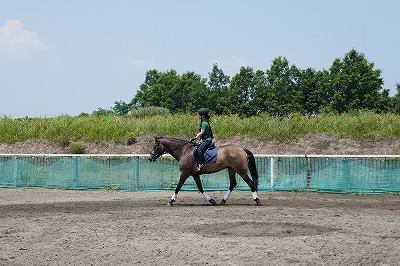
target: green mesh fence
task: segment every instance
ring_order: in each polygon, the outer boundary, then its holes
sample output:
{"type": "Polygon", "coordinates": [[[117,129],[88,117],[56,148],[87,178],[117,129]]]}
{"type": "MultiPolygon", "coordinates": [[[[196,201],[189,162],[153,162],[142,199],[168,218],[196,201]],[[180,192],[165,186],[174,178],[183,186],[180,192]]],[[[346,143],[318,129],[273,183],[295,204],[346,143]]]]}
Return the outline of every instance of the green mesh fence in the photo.
{"type": "MultiPolygon", "coordinates": [[[[149,163],[147,155],[106,155],[78,156],[56,155],[0,155],[0,187],[11,188],[51,188],[62,189],[95,190],[155,191],[174,190],[178,182],[180,173],[177,162],[170,157],[164,156],[155,162],[149,163]]],[[[400,156],[393,156],[389,157],[381,156],[370,157],[366,156],[316,156],[312,157],[298,156],[284,156],[267,155],[263,156],[256,156],[256,163],[259,174],[259,191],[312,191],[342,193],[400,193],[400,156]]],[[[227,170],[223,170],[217,173],[201,176],[204,189],[208,191],[226,191],[229,187],[229,181],[227,170]]],[[[189,177],[181,190],[198,191],[193,178],[189,177]]],[[[249,191],[247,184],[237,175],[237,191],[249,191]]]]}

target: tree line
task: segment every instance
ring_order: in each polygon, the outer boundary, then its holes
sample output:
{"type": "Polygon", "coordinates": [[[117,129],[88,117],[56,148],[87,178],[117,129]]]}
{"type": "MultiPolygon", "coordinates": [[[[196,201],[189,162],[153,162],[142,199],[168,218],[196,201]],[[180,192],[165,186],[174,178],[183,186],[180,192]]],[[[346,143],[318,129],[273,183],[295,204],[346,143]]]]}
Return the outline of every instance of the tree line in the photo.
{"type": "MultiPolygon", "coordinates": [[[[374,63],[368,61],[362,53],[352,49],[342,58],[335,58],[330,69],[317,71],[313,68],[300,69],[294,65],[290,65],[286,57],[276,57],[268,70],[255,70],[251,67],[241,67],[239,72],[231,78],[227,75],[215,63],[207,79],[194,72],[188,72],[180,75],[174,70],[163,72],[154,69],[147,71],[145,79],[131,102],[127,103],[121,101],[117,102],[110,112],[120,115],[128,114],[133,108],[160,107],[167,109],[172,113],[194,113],[201,107],[207,107],[214,115],[229,115],[252,116],[262,113],[266,113],[272,116],[284,116],[294,113],[305,115],[316,115],[320,113],[334,113],[339,114],[356,110],[367,110],[379,113],[393,112],[400,114],[400,83],[396,84],[397,93],[393,97],[389,97],[389,89],[384,89],[381,69],[374,69],[374,63]]],[[[99,111],[106,111],[99,107],[99,111]]]]}

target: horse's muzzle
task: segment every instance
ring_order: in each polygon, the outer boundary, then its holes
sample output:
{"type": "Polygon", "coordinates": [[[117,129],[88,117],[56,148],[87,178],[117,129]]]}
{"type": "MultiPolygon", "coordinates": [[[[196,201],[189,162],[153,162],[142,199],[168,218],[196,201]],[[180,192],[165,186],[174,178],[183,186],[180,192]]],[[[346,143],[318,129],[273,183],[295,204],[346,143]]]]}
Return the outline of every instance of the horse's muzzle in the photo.
{"type": "Polygon", "coordinates": [[[157,156],[153,153],[151,153],[150,156],[149,161],[151,162],[155,162],[157,160],[157,156]]]}

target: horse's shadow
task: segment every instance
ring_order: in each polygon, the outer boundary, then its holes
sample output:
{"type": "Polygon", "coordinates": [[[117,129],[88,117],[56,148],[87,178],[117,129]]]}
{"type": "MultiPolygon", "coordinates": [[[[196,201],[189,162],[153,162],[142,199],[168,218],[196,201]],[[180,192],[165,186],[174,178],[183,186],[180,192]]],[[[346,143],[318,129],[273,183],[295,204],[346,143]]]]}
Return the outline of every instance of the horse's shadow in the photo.
{"type": "MultiPolygon", "coordinates": [[[[244,206],[262,206],[262,204],[258,205],[255,205],[251,203],[231,203],[221,204],[217,203],[216,205],[211,205],[211,204],[207,202],[203,203],[187,203],[181,202],[178,204],[174,204],[173,207],[222,207],[220,208],[225,207],[244,206]]],[[[165,206],[168,206],[168,204],[165,204],[165,206]]]]}

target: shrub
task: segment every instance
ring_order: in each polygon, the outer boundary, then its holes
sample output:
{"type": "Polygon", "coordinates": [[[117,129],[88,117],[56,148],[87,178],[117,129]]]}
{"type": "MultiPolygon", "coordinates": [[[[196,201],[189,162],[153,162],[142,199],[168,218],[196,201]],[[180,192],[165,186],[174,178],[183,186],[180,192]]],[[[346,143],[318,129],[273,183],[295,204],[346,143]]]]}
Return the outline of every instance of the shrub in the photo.
{"type": "Polygon", "coordinates": [[[80,142],[71,142],[69,145],[69,151],[73,154],[84,154],[85,152],[85,150],[84,143],[80,142]]]}
{"type": "Polygon", "coordinates": [[[128,146],[135,144],[137,142],[136,138],[133,133],[129,133],[127,138],[126,143],[128,146]]]}

